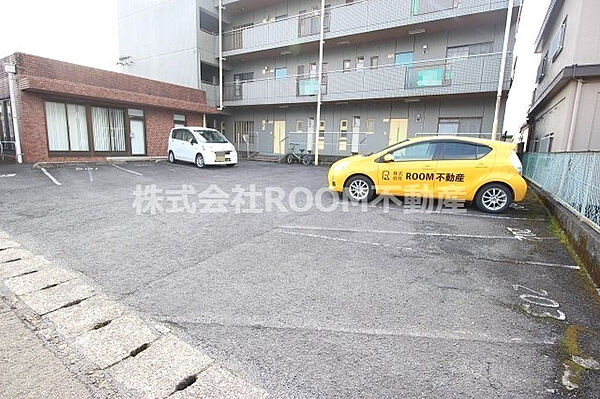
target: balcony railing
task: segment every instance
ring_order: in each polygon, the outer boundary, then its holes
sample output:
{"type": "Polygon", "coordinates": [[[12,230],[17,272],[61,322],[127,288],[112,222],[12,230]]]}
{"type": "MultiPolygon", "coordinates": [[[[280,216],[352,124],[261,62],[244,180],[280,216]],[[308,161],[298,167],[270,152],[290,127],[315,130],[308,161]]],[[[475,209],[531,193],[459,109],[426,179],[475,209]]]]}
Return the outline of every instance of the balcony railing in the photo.
{"type": "MultiPolygon", "coordinates": [[[[325,12],[324,25],[327,39],[408,25],[502,9],[507,7],[508,0],[413,0],[409,1],[389,0],[357,0],[351,3],[328,7],[325,12]]],[[[257,51],[317,40],[320,28],[320,9],[280,19],[256,24],[250,24],[238,27],[223,34],[223,48],[227,55],[252,51],[257,51]]]]}
{"type": "MultiPolygon", "coordinates": [[[[491,53],[481,55],[422,61],[404,65],[382,65],[378,68],[367,68],[342,71],[331,71],[324,74],[321,88],[324,101],[338,101],[383,98],[408,97],[489,92],[496,91],[502,53],[491,53]]],[[[318,89],[318,79],[314,76],[290,76],[282,79],[269,78],[233,83],[225,83],[224,98],[228,105],[247,105],[314,102],[318,89]]],[[[507,71],[504,84],[508,88],[510,72],[507,71]]]]}

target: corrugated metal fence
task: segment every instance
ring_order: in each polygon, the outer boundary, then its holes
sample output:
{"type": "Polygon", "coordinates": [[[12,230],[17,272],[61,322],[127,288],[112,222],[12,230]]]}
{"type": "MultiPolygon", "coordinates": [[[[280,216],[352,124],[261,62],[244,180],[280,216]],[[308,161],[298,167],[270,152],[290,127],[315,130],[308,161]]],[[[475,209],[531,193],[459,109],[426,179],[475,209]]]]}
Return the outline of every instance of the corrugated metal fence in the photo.
{"type": "Polygon", "coordinates": [[[554,198],[587,220],[596,230],[600,231],[600,152],[565,152],[563,153],[524,153],[523,158],[523,174],[531,181],[542,188],[554,198]]]}

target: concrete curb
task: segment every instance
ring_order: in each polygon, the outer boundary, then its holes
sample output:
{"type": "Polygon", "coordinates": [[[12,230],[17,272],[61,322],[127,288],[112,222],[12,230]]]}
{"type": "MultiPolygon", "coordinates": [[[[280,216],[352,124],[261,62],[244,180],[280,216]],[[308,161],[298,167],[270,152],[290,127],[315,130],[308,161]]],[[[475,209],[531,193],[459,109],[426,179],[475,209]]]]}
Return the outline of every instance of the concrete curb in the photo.
{"type": "Polygon", "coordinates": [[[118,397],[153,398],[166,397],[176,394],[180,397],[213,397],[266,398],[267,392],[220,366],[211,358],[193,346],[176,337],[168,327],[151,319],[136,314],[125,306],[103,294],[83,275],[75,271],[55,266],[43,258],[23,249],[5,233],[0,230],[0,293],[9,300],[11,306],[32,328],[45,344],[52,345],[53,341],[60,343],[65,363],[73,364],[76,358],[83,375],[94,376],[94,381],[86,381],[95,389],[101,391],[100,397],[114,397],[115,389],[118,397]]]}
{"type": "Polygon", "coordinates": [[[557,201],[548,193],[541,188],[528,180],[529,185],[535,192],[550,212],[556,219],[565,233],[570,243],[596,286],[600,288],[600,234],[581,220],[578,216],[557,201]]]}

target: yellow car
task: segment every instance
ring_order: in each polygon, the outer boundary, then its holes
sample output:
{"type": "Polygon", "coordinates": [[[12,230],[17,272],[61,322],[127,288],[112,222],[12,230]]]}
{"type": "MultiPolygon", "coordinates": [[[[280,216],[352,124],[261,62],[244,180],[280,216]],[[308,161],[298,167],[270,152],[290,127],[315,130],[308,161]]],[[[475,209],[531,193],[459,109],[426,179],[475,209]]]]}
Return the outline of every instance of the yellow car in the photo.
{"type": "Polygon", "coordinates": [[[331,166],[328,176],[329,189],[338,192],[344,192],[353,201],[369,201],[376,195],[390,195],[410,197],[427,197],[460,201],[473,201],[483,212],[500,213],[507,209],[513,201],[522,201],[526,195],[527,185],[521,174],[522,168],[520,160],[514,150],[515,144],[482,139],[475,139],[451,136],[436,136],[434,137],[409,139],[369,155],[357,155],[339,160],[331,166]]]}

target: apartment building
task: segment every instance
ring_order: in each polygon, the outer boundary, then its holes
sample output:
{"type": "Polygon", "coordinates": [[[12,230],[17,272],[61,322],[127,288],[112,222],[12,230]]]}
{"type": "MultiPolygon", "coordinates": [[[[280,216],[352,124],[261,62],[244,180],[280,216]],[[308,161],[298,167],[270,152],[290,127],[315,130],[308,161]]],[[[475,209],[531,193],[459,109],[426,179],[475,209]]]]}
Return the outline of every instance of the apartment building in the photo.
{"type": "Polygon", "coordinates": [[[533,94],[533,103],[530,109],[528,118],[532,133],[529,135],[528,150],[535,152],[583,151],[600,150],[600,24],[600,3],[596,0],[553,0],[550,4],[536,42],[536,52],[543,54],[537,73],[537,86],[533,94]]]}
{"type": "MultiPolygon", "coordinates": [[[[131,73],[204,89],[214,105],[223,105],[222,113],[207,123],[221,129],[239,148],[267,154],[284,154],[294,142],[301,148],[315,149],[317,143],[321,155],[333,157],[376,150],[409,137],[441,133],[489,137],[493,124],[508,4],[509,0],[327,0],[322,24],[324,29],[322,76],[319,80],[319,47],[321,28],[320,0],[224,0],[221,20],[217,0],[156,1],[143,7],[136,2],[122,0],[119,7],[120,53],[125,62],[124,70],[131,73]],[[219,45],[223,55],[223,85],[219,87],[219,45]],[[320,122],[316,122],[317,98],[320,89],[322,101],[320,122]],[[316,144],[315,128],[319,130],[319,138],[316,144]]],[[[519,2],[516,0],[512,15],[507,66],[502,88],[505,96],[510,86],[512,55],[519,2]]],[[[503,119],[503,100],[499,120],[503,119]]]]}

